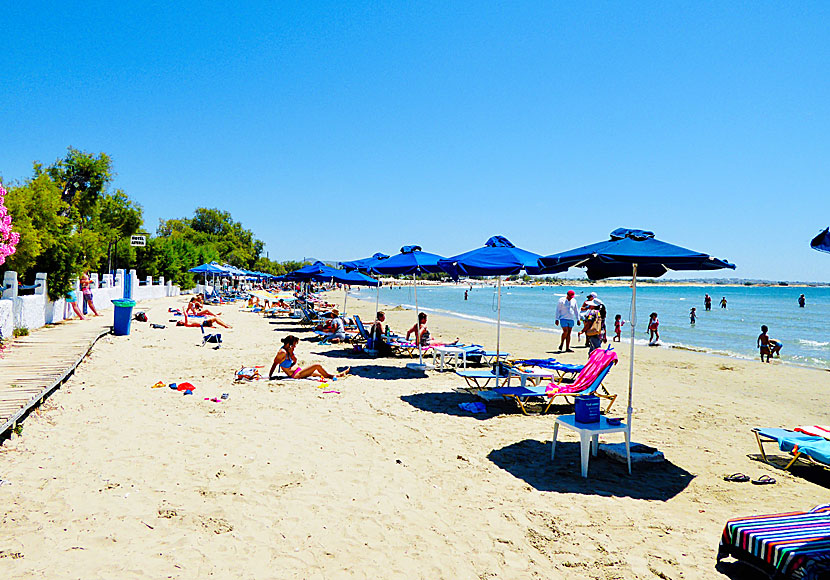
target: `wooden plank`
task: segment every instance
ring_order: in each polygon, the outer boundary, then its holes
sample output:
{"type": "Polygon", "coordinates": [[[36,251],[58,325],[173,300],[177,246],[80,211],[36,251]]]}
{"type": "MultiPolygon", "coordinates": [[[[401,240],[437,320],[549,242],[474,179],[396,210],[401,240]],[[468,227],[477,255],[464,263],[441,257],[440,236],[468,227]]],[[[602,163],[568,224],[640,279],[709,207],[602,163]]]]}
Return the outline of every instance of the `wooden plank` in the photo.
{"type": "Polygon", "coordinates": [[[108,327],[77,325],[55,325],[38,330],[35,337],[22,337],[10,343],[11,348],[5,349],[0,366],[0,434],[10,429],[15,422],[61,384],[90,352],[95,342],[108,333],[108,327]]]}

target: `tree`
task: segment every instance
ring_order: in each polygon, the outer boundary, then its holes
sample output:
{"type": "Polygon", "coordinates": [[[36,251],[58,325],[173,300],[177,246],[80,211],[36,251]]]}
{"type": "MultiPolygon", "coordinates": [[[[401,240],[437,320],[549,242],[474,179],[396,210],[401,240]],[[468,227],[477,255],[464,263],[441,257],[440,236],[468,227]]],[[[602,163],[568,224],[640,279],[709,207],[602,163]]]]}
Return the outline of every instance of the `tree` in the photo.
{"type": "Polygon", "coordinates": [[[51,177],[61,188],[63,201],[71,208],[77,210],[81,228],[94,217],[97,210],[99,199],[114,176],[110,157],[104,153],[100,153],[97,157],[69,146],[67,154],[64,158],[58,160],[46,170],[51,177]]]}
{"type": "MultiPolygon", "coordinates": [[[[9,191],[8,206],[21,238],[15,258],[7,263],[8,267],[17,270],[22,279],[32,281],[36,272],[45,272],[49,275],[48,290],[53,299],[61,297],[71,289],[74,281],[83,271],[99,269],[105,260],[109,240],[131,235],[140,229],[143,221],[141,207],[132,202],[121,189],[110,193],[105,191],[113,176],[110,158],[102,152],[97,157],[70,147],[65,158],[46,168],[39,164],[34,164],[34,177],[9,191]]],[[[124,243],[122,252],[125,259],[134,258],[134,250],[124,243]]]]}

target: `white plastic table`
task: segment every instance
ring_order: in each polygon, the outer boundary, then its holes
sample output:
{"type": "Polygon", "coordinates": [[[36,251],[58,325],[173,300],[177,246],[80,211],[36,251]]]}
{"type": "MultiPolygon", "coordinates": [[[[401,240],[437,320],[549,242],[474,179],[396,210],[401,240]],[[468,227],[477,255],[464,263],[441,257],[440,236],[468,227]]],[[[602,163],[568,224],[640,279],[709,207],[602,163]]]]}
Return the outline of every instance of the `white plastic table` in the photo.
{"type": "Polygon", "coordinates": [[[446,357],[450,358],[450,362],[454,362],[456,369],[458,366],[458,361],[461,361],[462,368],[466,369],[466,357],[467,351],[462,348],[450,346],[435,346],[433,349],[433,364],[439,372],[445,370],[446,357]],[[440,362],[439,365],[435,365],[435,358],[439,358],[440,362]]]}
{"type": "Polygon", "coordinates": [[[589,459],[589,448],[592,456],[597,456],[598,436],[604,433],[615,433],[620,432],[624,433],[629,475],[631,472],[630,437],[630,427],[624,423],[617,425],[610,425],[605,417],[601,415],[599,423],[581,423],[576,421],[575,415],[558,416],[555,420],[552,439],[551,460],[554,460],[559,424],[580,434],[581,466],[581,473],[583,478],[587,478],[589,459]]]}

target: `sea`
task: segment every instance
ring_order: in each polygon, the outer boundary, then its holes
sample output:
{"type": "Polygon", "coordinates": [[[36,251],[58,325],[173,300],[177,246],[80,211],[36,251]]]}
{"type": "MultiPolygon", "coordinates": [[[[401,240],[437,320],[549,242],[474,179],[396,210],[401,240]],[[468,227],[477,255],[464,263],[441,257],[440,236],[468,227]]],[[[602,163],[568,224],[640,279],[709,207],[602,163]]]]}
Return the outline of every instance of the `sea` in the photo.
{"type": "MultiPolygon", "coordinates": [[[[636,343],[648,344],[647,325],[650,313],[657,312],[660,323],[661,346],[685,348],[726,356],[750,359],[759,357],[756,341],[762,324],[769,326],[769,336],[782,342],[781,361],[830,370],[830,287],[772,286],[707,286],[642,284],[637,287],[636,343]],[[712,311],[704,310],[704,296],[707,292],[712,298],[712,311]],[[690,324],[689,312],[693,306],[698,311],[695,325],[690,324]],[[799,307],[798,298],[804,292],[807,306],[799,307]],[[725,297],[728,308],[721,308],[719,302],[725,297]]],[[[609,341],[613,333],[614,316],[621,313],[623,320],[630,320],[631,290],[629,286],[593,284],[578,286],[502,286],[501,319],[503,325],[548,330],[554,329],[554,315],[557,302],[569,289],[574,289],[580,305],[589,292],[595,292],[607,307],[609,341]]],[[[424,311],[496,324],[497,299],[495,286],[457,285],[453,286],[418,286],[418,308],[424,311]]],[[[380,303],[414,309],[414,295],[412,286],[380,287],[380,303]]],[[[374,287],[351,291],[349,295],[364,300],[376,300],[374,287]]],[[[623,326],[623,340],[630,340],[630,326],[623,326]]]]}

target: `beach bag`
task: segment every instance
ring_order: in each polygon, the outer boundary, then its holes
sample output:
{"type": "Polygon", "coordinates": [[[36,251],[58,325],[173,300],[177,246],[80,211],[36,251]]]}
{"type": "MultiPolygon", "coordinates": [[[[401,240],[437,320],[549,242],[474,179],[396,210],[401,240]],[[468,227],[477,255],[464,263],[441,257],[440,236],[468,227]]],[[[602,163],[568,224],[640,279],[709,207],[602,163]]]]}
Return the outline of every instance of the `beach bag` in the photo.
{"type": "Polygon", "coordinates": [[[208,334],[203,337],[203,344],[208,343],[222,343],[222,339],[221,334],[208,334]]]}
{"type": "Polygon", "coordinates": [[[256,380],[260,378],[259,370],[253,367],[244,367],[235,373],[235,380],[239,381],[248,380],[256,380]]]}
{"type": "Polygon", "coordinates": [[[134,316],[134,320],[141,322],[147,322],[148,320],[147,316],[145,312],[137,312],[134,316]]]}
{"type": "Polygon", "coordinates": [[[509,365],[502,361],[499,361],[493,364],[493,372],[496,377],[505,377],[509,376],[509,365]]]}
{"type": "Polygon", "coordinates": [[[595,423],[600,421],[600,398],[594,395],[584,395],[575,397],[575,420],[580,423],[595,423]]]}

